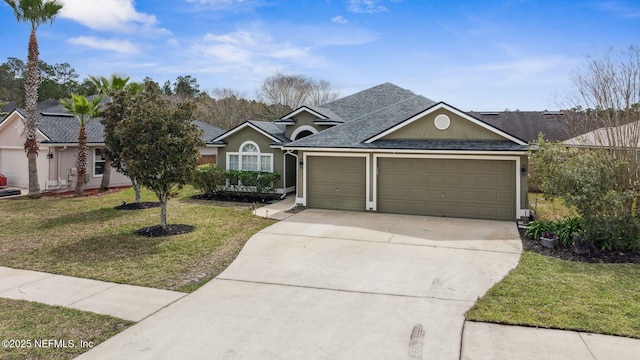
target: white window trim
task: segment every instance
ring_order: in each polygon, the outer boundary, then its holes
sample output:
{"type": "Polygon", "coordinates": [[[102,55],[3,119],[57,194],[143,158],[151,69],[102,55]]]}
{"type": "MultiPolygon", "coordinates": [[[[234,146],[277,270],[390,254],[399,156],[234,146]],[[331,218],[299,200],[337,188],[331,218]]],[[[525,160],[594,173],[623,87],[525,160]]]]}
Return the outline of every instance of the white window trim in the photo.
{"type": "MultiPolygon", "coordinates": [[[[93,159],[92,164],[92,177],[95,178],[102,178],[104,174],[96,174],[96,161],[97,163],[96,156],[96,150],[101,150],[101,153],[104,153],[104,148],[92,148],[93,159]]],[[[103,160],[100,162],[105,163],[106,163],[106,160],[104,160],[104,154],[103,156],[103,160]]],[[[106,170],[103,166],[103,171],[106,170]]]]}
{"type": "MultiPolygon", "coordinates": [[[[260,148],[255,142],[251,141],[246,141],[240,145],[238,152],[226,152],[226,170],[229,170],[230,156],[237,155],[238,157],[238,170],[242,171],[246,170],[242,168],[243,163],[242,159],[243,155],[258,155],[257,164],[259,168],[261,165],[261,159],[264,157],[268,157],[270,170],[265,172],[274,172],[274,168],[273,153],[264,153],[260,152],[260,148]],[[245,153],[241,151],[245,146],[249,144],[255,146],[258,152],[252,153],[245,153]]],[[[262,171],[261,169],[256,171],[262,171]]]]}
{"type": "Polygon", "coordinates": [[[297,140],[298,135],[302,132],[304,131],[308,131],[314,134],[318,134],[318,130],[311,126],[307,125],[303,125],[295,129],[292,133],[291,138],[293,141],[297,140]]]}

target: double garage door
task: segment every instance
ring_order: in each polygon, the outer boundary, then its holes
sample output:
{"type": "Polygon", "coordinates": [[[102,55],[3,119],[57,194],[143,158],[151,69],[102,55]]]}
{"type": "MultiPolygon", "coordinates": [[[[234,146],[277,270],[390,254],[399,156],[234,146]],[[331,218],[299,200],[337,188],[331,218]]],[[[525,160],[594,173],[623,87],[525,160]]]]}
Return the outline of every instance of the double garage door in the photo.
{"type": "MultiPolygon", "coordinates": [[[[494,160],[381,157],[377,159],[376,202],[378,212],[419,215],[504,220],[514,220],[516,199],[515,161],[494,160]]],[[[366,206],[366,167],[365,158],[345,157],[308,157],[308,178],[307,205],[312,208],[318,208],[363,211],[366,206]]]]}

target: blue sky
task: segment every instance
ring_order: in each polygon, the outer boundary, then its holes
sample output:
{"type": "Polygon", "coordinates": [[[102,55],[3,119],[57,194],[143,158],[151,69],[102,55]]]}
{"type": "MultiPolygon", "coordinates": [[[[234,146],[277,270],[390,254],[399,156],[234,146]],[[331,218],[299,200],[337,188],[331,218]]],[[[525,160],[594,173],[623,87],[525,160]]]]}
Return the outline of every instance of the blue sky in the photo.
{"type": "MultiPolygon", "coordinates": [[[[89,75],[125,74],[137,81],[148,76],[161,83],[181,75],[190,75],[198,79],[201,90],[232,88],[252,98],[265,78],[278,72],[304,75],[319,80],[329,80],[344,96],[384,82],[391,82],[437,101],[444,101],[465,111],[510,110],[555,110],[572,90],[571,72],[583,65],[587,55],[596,55],[611,47],[622,49],[640,42],[640,3],[636,1],[508,0],[437,1],[433,0],[320,0],[316,1],[250,0],[61,0],[65,7],[52,26],[42,25],[38,31],[41,59],[51,64],[68,62],[83,78],[89,75]]],[[[12,10],[3,1],[0,5],[0,30],[3,40],[0,55],[1,63],[8,57],[26,58],[29,29],[26,24],[16,22],[12,10]]]]}

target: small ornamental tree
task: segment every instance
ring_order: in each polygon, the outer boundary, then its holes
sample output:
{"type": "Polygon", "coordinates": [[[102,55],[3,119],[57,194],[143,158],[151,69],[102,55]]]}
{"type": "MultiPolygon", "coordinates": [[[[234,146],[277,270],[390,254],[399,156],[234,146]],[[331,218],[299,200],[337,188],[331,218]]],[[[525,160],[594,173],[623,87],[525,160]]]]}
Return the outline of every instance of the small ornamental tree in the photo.
{"type": "Polygon", "coordinates": [[[201,131],[193,121],[194,104],[190,102],[182,102],[173,107],[162,96],[160,87],[155,82],[147,81],[136,95],[124,98],[127,110],[115,131],[115,136],[119,139],[120,157],[126,164],[126,173],[155,193],[160,203],[161,211],[160,224],[163,228],[167,226],[167,201],[177,190],[189,182],[199,159],[199,147],[204,145],[201,139],[201,131]]]}
{"type": "Polygon", "coordinates": [[[126,160],[121,157],[121,139],[116,131],[121,125],[122,120],[129,111],[133,102],[133,98],[140,89],[141,85],[138,83],[129,83],[124,90],[120,89],[115,91],[110,94],[110,101],[101,113],[102,116],[100,120],[104,127],[105,147],[105,155],[111,161],[111,166],[115,168],[121,173],[127,176],[131,179],[135,192],[135,203],[141,203],[141,192],[140,185],[132,174],[127,171],[126,160]]]}
{"type": "Polygon", "coordinates": [[[585,149],[566,147],[561,144],[548,142],[541,136],[534,144],[535,149],[531,155],[531,165],[535,173],[535,179],[539,184],[542,191],[547,195],[561,198],[569,206],[573,207],[581,217],[585,240],[590,244],[608,250],[632,250],[636,251],[640,249],[640,225],[634,191],[628,187],[622,186],[616,181],[617,175],[627,170],[630,166],[624,160],[608,161],[610,155],[607,149],[585,149]]]}

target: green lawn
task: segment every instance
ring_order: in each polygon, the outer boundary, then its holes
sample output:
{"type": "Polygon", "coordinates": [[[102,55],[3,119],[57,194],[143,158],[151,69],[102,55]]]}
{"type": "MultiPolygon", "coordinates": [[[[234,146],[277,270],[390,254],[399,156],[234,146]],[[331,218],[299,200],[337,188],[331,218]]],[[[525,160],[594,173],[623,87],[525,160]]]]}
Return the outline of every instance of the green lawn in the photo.
{"type": "MultiPolygon", "coordinates": [[[[168,237],[149,238],[133,235],[134,230],[159,223],[159,208],[130,211],[118,211],[113,208],[124,201],[131,202],[135,199],[131,189],[100,196],[77,198],[58,198],[44,197],[40,199],[0,200],[0,228],[2,232],[0,239],[0,265],[114,282],[182,291],[192,291],[225,269],[251,236],[275,221],[254,216],[246,205],[190,200],[195,191],[189,187],[181,191],[177,198],[170,200],[168,208],[169,223],[194,225],[197,229],[191,233],[168,237]]],[[[142,201],[157,201],[152,193],[144,192],[142,201]]]]}
{"type": "Polygon", "coordinates": [[[524,252],[518,266],[476,303],[466,315],[467,320],[573,330],[640,338],[640,269],[640,265],[624,264],[592,264],[566,261],[529,252],[524,252]]]}
{"type": "MultiPolygon", "coordinates": [[[[567,261],[530,252],[524,251],[517,267],[483,296],[466,314],[467,320],[539,327],[563,329],[640,338],[640,269],[640,265],[630,264],[593,264],[567,261]]],[[[542,194],[529,194],[530,205],[532,209],[537,205],[536,214],[539,219],[557,220],[576,215],[574,211],[567,208],[560,199],[548,199],[542,194]]]]}
{"type": "Polygon", "coordinates": [[[70,359],[86,351],[130,326],[132,322],[111,317],[77,310],[25,301],[0,298],[0,340],[7,340],[11,343],[3,342],[0,352],[0,359],[70,359]]]}
{"type": "MultiPolygon", "coordinates": [[[[168,206],[169,223],[194,225],[197,229],[193,233],[161,238],[147,238],[134,235],[133,230],[159,224],[159,208],[131,211],[120,211],[113,209],[124,201],[133,202],[134,194],[132,189],[97,196],[77,198],[6,199],[0,200],[0,255],[0,266],[5,266],[129,284],[183,291],[193,291],[224,270],[233,260],[249,238],[255,233],[275,222],[252,215],[248,205],[192,200],[193,189],[187,186],[168,206]]],[[[88,349],[80,347],[80,341],[96,345],[131,325],[129,321],[77,310],[23,301],[0,298],[0,339],[30,340],[31,344],[22,341],[23,349],[0,348],[0,359],[66,359],[74,357],[88,349]],[[44,348],[36,348],[35,340],[67,341],[44,348]]],[[[157,201],[153,194],[144,192],[142,201],[157,201]]]]}

